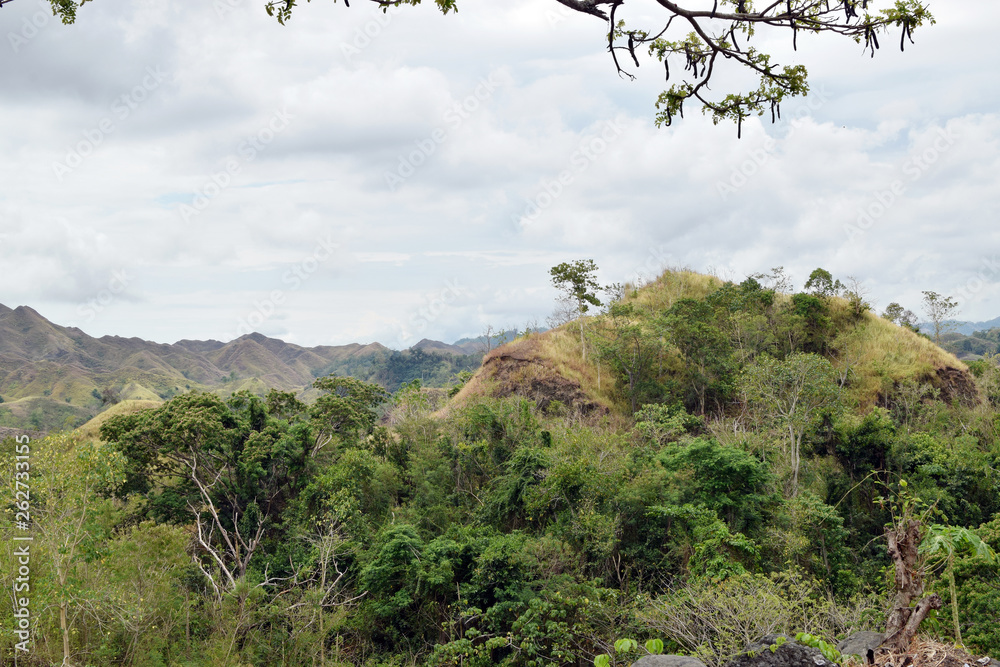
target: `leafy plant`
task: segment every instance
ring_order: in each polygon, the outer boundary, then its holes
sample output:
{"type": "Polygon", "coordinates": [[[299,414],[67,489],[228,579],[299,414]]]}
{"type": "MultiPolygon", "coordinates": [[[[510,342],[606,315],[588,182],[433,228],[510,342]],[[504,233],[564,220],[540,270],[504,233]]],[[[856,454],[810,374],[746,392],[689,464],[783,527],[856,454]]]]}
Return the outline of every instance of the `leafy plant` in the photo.
{"type": "Polygon", "coordinates": [[[834,645],[830,644],[824,640],[809,633],[800,632],[795,635],[795,641],[803,645],[819,649],[824,657],[832,662],[839,663],[843,662],[843,657],[834,645]]]}

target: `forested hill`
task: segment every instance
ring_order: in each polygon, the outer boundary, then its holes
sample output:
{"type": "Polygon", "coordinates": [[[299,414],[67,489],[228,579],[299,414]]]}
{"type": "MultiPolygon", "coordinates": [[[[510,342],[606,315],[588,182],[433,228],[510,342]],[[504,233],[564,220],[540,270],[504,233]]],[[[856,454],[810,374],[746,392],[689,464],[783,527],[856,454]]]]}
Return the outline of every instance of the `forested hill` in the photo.
{"type": "MultiPolygon", "coordinates": [[[[85,428],[17,445],[9,438],[0,443],[0,471],[13,480],[19,456],[30,458],[30,521],[0,523],[0,545],[32,531],[29,610],[35,664],[88,664],[97,667],[270,665],[364,667],[588,667],[602,653],[617,667],[643,656],[646,639],[720,667],[766,634],[806,632],[832,643],[855,630],[882,631],[897,597],[886,526],[908,530],[906,581],[927,585],[909,601],[935,594],[942,608],[921,627],[926,636],[993,654],[1000,652],[1000,574],[994,554],[1000,546],[1000,370],[987,359],[964,364],[919,334],[875,316],[860,295],[827,288],[787,295],[754,278],[738,284],[676,270],[641,288],[627,287],[599,314],[525,336],[489,352],[482,367],[441,410],[415,382],[390,395],[377,385],[347,377],[321,378],[308,405],[290,392],[182,393],[165,402],[114,406],[85,428]]],[[[1,585],[11,586],[18,566],[12,548],[0,552],[1,585]]],[[[14,633],[0,631],[0,663],[12,662],[14,633]]],[[[20,608],[1,605],[0,628],[14,628],[20,608]]],[[[16,507],[15,484],[0,485],[2,506],[16,507]]]]}
{"type": "Polygon", "coordinates": [[[688,271],[669,271],[641,289],[629,288],[602,315],[582,320],[587,350],[581,351],[579,321],[547,333],[519,339],[486,355],[481,372],[459,393],[459,402],[472,395],[535,395],[541,403],[576,404],[586,413],[596,410],[630,414],[645,403],[679,403],[692,413],[731,416],[735,410],[745,415],[747,391],[740,379],[763,363],[794,361],[817,366],[811,371],[825,373],[833,380],[837,400],[849,412],[862,413],[874,406],[892,407],[896,393],[910,387],[924,387],[943,399],[975,403],[981,400],[967,366],[952,354],[938,347],[927,337],[878,317],[860,295],[821,289],[794,294],[779,293],[750,278],[739,285],[688,271]]]}
{"type": "Polygon", "coordinates": [[[245,389],[263,396],[269,389],[302,391],[307,399],[316,393],[309,388],[315,379],[333,372],[375,382],[392,391],[411,379],[421,379],[428,386],[449,386],[459,372],[477,368],[480,356],[467,349],[424,340],[412,349],[398,353],[377,343],[305,348],[253,332],[229,342],[183,340],[173,344],[161,344],[134,338],[111,336],[95,338],[76,328],[54,325],[28,306],[9,308],[0,304],[0,426],[43,431],[76,427],[118,400],[164,400],[187,391],[212,391],[226,394],[245,389]]]}

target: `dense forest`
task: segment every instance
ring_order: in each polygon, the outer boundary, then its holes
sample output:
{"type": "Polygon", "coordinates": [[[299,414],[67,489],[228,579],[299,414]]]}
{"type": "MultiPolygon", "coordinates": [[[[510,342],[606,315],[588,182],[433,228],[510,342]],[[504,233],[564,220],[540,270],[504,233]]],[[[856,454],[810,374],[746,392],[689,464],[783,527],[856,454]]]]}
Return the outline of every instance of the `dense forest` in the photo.
{"type": "MultiPolygon", "coordinates": [[[[162,405],[144,408],[125,400],[81,429],[26,443],[7,438],[0,449],[5,516],[0,532],[5,603],[0,608],[0,662],[11,664],[15,655],[19,537],[30,537],[30,641],[31,653],[18,653],[18,665],[204,665],[502,665],[533,667],[589,664],[622,637],[662,639],[666,652],[694,655],[715,667],[767,632],[807,632],[829,638],[884,626],[894,580],[883,533],[900,516],[917,517],[926,536],[962,533],[1000,550],[1000,371],[992,355],[966,365],[928,339],[877,316],[861,294],[816,281],[794,294],[776,273],[734,283],[684,271],[668,271],[649,285],[619,287],[599,312],[544,333],[530,333],[487,354],[482,368],[443,404],[421,384],[415,355],[389,358],[382,384],[400,385],[393,393],[362,379],[329,375],[314,382],[315,400],[305,404],[292,392],[181,393],[162,405]],[[15,496],[17,478],[30,485],[30,502],[15,496]],[[30,512],[30,527],[16,524],[18,511],[30,512]]],[[[986,652],[1000,652],[1000,577],[988,549],[968,550],[956,539],[946,557],[922,551],[928,590],[939,592],[946,604],[924,622],[923,631],[986,652]]],[[[640,644],[615,658],[626,663],[644,653],[640,644]]]]}

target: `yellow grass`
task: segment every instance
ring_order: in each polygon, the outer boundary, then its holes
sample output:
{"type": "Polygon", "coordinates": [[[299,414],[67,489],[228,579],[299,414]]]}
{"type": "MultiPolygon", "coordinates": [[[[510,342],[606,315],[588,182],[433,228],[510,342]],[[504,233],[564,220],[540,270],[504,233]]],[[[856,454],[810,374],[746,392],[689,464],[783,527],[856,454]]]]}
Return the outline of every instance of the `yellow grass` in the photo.
{"type": "Polygon", "coordinates": [[[725,282],[716,277],[698,273],[685,269],[680,270],[667,270],[654,281],[639,288],[632,285],[627,285],[626,300],[642,307],[658,311],[664,311],[668,309],[677,301],[683,298],[703,298],[721,287],[725,282]]]}
{"type": "MultiPolygon", "coordinates": [[[[932,341],[868,312],[856,318],[848,301],[839,297],[829,299],[829,315],[836,333],[833,339],[831,361],[838,371],[848,373],[848,398],[862,410],[870,407],[892,392],[895,385],[909,379],[919,382],[936,382],[935,370],[950,367],[967,372],[967,367],[953,355],[936,346],[932,341]]],[[[560,376],[577,382],[590,399],[620,413],[626,412],[626,406],[614,389],[614,379],[609,368],[598,368],[589,349],[586,361],[582,360],[578,321],[573,321],[549,332],[528,335],[493,351],[486,359],[505,354],[522,359],[532,359],[560,376]]],[[[721,279],[687,270],[668,270],[651,283],[638,288],[627,286],[625,300],[634,303],[647,313],[664,312],[681,298],[703,298],[724,285],[721,279]]],[[[472,396],[490,394],[491,390],[481,368],[450,404],[459,406],[472,396]]],[[[777,302],[782,305],[790,301],[791,295],[777,294],[777,302]]],[[[584,318],[584,326],[593,326],[595,318],[584,318]]],[[[670,373],[679,370],[673,361],[668,364],[670,373]]]]}
{"type": "Polygon", "coordinates": [[[124,414],[131,414],[139,411],[145,409],[157,407],[163,403],[158,399],[154,400],[124,400],[110,407],[90,420],[86,423],[76,429],[75,433],[87,440],[99,440],[99,428],[106,420],[112,416],[124,414]]]}

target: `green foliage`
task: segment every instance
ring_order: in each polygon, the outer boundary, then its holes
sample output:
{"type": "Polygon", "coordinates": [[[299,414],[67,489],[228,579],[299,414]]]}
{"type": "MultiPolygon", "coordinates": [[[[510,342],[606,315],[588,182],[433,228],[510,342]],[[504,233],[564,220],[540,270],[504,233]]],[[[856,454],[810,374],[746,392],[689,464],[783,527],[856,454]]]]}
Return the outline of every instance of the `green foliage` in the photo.
{"type": "Polygon", "coordinates": [[[600,326],[591,330],[599,361],[610,365],[616,377],[618,386],[629,402],[632,412],[636,411],[640,404],[655,401],[663,396],[664,388],[655,375],[656,366],[663,354],[663,346],[659,335],[649,324],[649,316],[640,316],[634,303],[615,302],[611,304],[600,326]]]}
{"type": "Polygon", "coordinates": [[[839,393],[832,366],[828,360],[813,353],[795,353],[780,361],[764,354],[745,369],[741,382],[742,389],[749,402],[757,407],[788,435],[786,452],[792,472],[789,488],[789,496],[797,494],[803,436],[821,415],[839,411],[839,393]]]}
{"type": "Polygon", "coordinates": [[[818,582],[796,569],[789,569],[768,575],[744,573],[716,582],[703,580],[676,584],[668,591],[650,601],[640,612],[641,623],[652,632],[677,642],[677,651],[697,657],[711,667],[721,666],[765,635],[780,633],[789,635],[802,628],[813,635],[834,636],[860,629],[874,628],[881,618],[882,600],[875,596],[859,595],[843,603],[834,602],[818,582]]]}
{"type": "Polygon", "coordinates": [[[598,268],[592,259],[586,260],[576,260],[569,263],[563,262],[550,269],[550,274],[553,286],[563,292],[565,297],[577,303],[577,310],[580,316],[589,311],[589,306],[601,306],[600,302],[595,293],[601,290],[601,285],[595,281],[594,275],[598,268]]]}
{"type": "Polygon", "coordinates": [[[941,334],[948,330],[951,326],[945,321],[957,314],[959,303],[949,296],[941,295],[933,291],[923,291],[923,303],[925,312],[933,326],[935,343],[941,345],[941,334]]]}
{"type": "MultiPolygon", "coordinates": [[[[59,604],[67,605],[71,660],[103,666],[190,664],[541,666],[602,662],[619,667],[647,652],[691,653],[716,667],[762,635],[800,631],[822,638],[879,626],[884,620],[887,557],[879,539],[900,511],[936,517],[925,544],[928,589],[955,594],[942,614],[960,610],[961,638],[984,652],[1000,650],[995,611],[1000,601],[996,563],[974,555],[969,530],[993,550],[1000,548],[997,414],[993,405],[944,405],[923,375],[884,381],[881,407],[857,407],[844,398],[866,370],[858,359],[878,321],[867,315],[857,321],[842,298],[804,294],[796,301],[751,279],[738,284],[705,281],[664,294],[628,290],[591,324],[590,343],[627,388],[627,371],[598,348],[638,337],[658,350],[644,371],[653,390],[640,394],[633,416],[539,409],[534,395],[466,399],[433,416],[424,383],[408,381],[393,394],[359,380],[333,377],[316,382],[321,398],[310,406],[290,392],[236,393],[227,399],[194,392],[148,410],[106,418],[101,445],[68,435],[37,442],[39,528],[39,561],[32,571],[41,661],[62,662],[59,604]],[[804,323],[819,312],[837,332],[833,362],[808,351],[804,323]],[[889,501],[884,490],[896,476],[907,477],[889,501]],[[703,382],[705,410],[701,411],[694,382],[703,382]],[[803,471],[794,485],[793,454],[803,471]]],[[[14,440],[0,444],[6,480],[13,475],[14,440]]],[[[0,662],[12,656],[9,631],[1,631],[0,662]]],[[[6,587],[12,554],[9,545],[0,555],[6,587]]],[[[0,524],[0,544],[11,545],[14,527],[0,524]]],[[[12,628],[12,608],[0,609],[0,627],[12,628]]],[[[976,381],[984,388],[993,371],[983,364],[976,381]]],[[[2,508],[16,510],[6,486],[2,508]]]]}
{"type": "Polygon", "coordinates": [[[687,404],[702,414],[710,404],[718,410],[731,399],[734,392],[734,378],[733,353],[729,336],[719,325],[716,310],[708,300],[680,299],[666,312],[661,325],[670,342],[676,346],[685,362],[685,386],[688,391],[687,404]]]}
{"type": "Polygon", "coordinates": [[[824,657],[828,660],[835,663],[839,663],[843,662],[843,657],[837,649],[835,645],[830,644],[824,640],[809,633],[800,632],[795,635],[795,641],[804,645],[819,649],[824,657]]]}
{"type": "Polygon", "coordinates": [[[805,289],[810,291],[814,296],[821,297],[838,296],[845,287],[839,280],[835,280],[830,272],[818,267],[811,273],[804,286],[805,289]]]}

